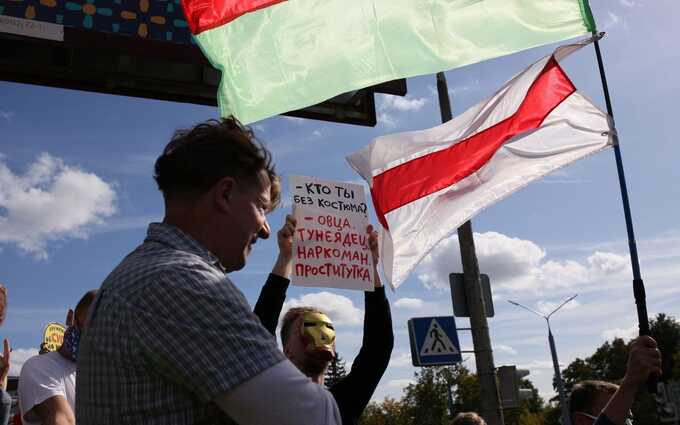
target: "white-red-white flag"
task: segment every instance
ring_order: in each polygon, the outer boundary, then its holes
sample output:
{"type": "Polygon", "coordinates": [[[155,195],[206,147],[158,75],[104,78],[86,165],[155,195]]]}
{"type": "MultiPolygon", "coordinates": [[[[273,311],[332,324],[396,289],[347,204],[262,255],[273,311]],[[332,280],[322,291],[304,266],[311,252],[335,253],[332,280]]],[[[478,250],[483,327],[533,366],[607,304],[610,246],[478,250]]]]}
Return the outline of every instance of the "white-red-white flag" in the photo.
{"type": "Polygon", "coordinates": [[[402,283],[417,264],[434,246],[481,210],[535,180],[563,166],[612,145],[615,139],[615,132],[607,114],[578,92],[559,64],[565,57],[592,41],[588,41],[560,47],[551,55],[540,60],[513,78],[492,96],[450,121],[430,129],[378,137],[367,146],[347,157],[348,162],[369,184],[375,209],[383,228],[381,244],[383,267],[387,278],[394,288],[402,283]]]}

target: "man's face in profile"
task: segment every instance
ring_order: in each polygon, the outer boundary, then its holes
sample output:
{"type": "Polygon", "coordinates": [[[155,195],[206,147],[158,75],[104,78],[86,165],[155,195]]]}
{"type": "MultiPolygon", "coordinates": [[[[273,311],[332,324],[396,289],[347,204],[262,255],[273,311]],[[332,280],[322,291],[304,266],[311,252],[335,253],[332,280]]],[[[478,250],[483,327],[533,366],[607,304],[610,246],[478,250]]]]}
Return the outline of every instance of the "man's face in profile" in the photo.
{"type": "Polygon", "coordinates": [[[236,181],[234,188],[229,194],[229,214],[224,223],[223,233],[230,236],[224,240],[225,258],[219,258],[227,271],[241,270],[245,265],[247,258],[258,238],[267,239],[270,233],[270,229],[266,216],[271,206],[270,196],[271,186],[263,170],[257,182],[250,183],[236,181]]]}

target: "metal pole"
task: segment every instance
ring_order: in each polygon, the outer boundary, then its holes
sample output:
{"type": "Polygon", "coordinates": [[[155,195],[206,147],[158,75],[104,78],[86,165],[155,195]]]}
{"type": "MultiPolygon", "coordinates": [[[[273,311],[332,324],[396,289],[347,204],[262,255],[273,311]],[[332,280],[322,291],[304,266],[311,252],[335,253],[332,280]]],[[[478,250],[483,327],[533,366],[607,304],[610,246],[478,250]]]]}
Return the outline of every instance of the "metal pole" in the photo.
{"type": "Polygon", "coordinates": [[[548,335],[550,348],[558,392],[560,399],[562,418],[562,425],[571,425],[567,399],[563,381],[561,375],[554,339],[550,327],[549,320],[546,319],[548,323],[548,329],[549,333],[548,335]]]}
{"type": "MultiPolygon", "coordinates": [[[[458,235],[464,276],[467,305],[470,316],[470,321],[477,373],[480,385],[480,414],[489,425],[504,425],[503,412],[501,408],[487,321],[481,286],[479,268],[475,250],[473,235],[470,220],[458,227],[458,235]]],[[[446,122],[452,119],[452,114],[445,75],[441,72],[437,74],[438,95],[442,122],[446,122]]]]}
{"type": "MultiPolygon", "coordinates": [[[[632,218],[626,182],[620,149],[618,136],[615,136],[614,150],[622,200],[627,232],[629,249],[633,274],[633,287],[634,297],[637,309],[638,322],[640,335],[650,335],[645,289],[640,270],[637,248],[634,234],[632,218]]],[[[604,33],[597,34],[593,32],[594,46],[604,94],[607,111],[612,121],[612,127],[614,127],[614,118],[606,76],[599,44],[599,39],[604,33]]],[[[656,391],[657,379],[654,375],[650,375],[647,384],[648,390],[654,394],[656,391]]]]}
{"type": "MultiPolygon", "coordinates": [[[[617,137],[616,142],[613,147],[614,149],[622,199],[625,219],[628,237],[628,242],[633,273],[633,285],[635,300],[637,308],[640,335],[649,335],[650,333],[646,304],[646,298],[644,284],[641,275],[637,249],[633,226],[626,181],[625,177],[620,148],[617,137]]],[[[614,118],[613,113],[608,86],[601,53],[598,40],[600,38],[594,34],[594,45],[601,79],[604,93],[607,111],[613,122],[614,118]]]]}
{"type": "Polygon", "coordinates": [[[506,300],[510,303],[533,313],[545,319],[548,327],[548,338],[554,370],[555,378],[557,384],[561,407],[562,425],[571,425],[566,393],[560,371],[554,339],[551,330],[549,321],[550,317],[571,301],[577,297],[577,294],[574,295],[566,299],[550,312],[549,314],[545,315],[533,309],[512,300],[506,300]]]}

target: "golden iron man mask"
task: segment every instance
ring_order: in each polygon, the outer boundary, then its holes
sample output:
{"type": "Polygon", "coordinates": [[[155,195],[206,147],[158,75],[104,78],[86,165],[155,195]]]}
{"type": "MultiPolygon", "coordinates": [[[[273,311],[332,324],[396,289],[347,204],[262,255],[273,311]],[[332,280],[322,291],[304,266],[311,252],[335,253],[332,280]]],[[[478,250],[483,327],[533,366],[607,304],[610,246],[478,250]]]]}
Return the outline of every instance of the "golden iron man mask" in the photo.
{"type": "Polygon", "coordinates": [[[335,332],[333,324],[329,317],[322,313],[310,312],[302,314],[301,329],[301,334],[305,343],[306,350],[312,354],[321,355],[325,353],[324,357],[330,355],[330,359],[334,358],[334,352],[335,332]]]}

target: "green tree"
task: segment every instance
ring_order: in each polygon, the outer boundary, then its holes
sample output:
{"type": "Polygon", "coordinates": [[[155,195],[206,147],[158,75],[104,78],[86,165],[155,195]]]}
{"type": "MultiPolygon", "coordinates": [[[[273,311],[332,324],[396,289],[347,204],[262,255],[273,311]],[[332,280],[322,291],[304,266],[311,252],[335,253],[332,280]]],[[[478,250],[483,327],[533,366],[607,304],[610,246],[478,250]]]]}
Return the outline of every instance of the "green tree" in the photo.
{"type": "Polygon", "coordinates": [[[650,327],[651,335],[657,343],[662,355],[662,366],[663,374],[661,379],[666,382],[672,378],[679,379],[680,375],[674,375],[676,361],[676,357],[680,344],[680,324],[672,316],[668,316],[663,313],[659,313],[654,320],[650,320],[650,327]]]}
{"type": "Polygon", "coordinates": [[[347,375],[346,366],[345,361],[336,353],[335,358],[331,362],[326,372],[324,382],[326,388],[330,389],[334,385],[341,379],[347,375]]]}
{"type": "Polygon", "coordinates": [[[446,423],[451,419],[449,409],[448,394],[449,388],[454,387],[455,411],[479,411],[479,386],[476,376],[472,374],[462,365],[423,368],[415,374],[416,382],[407,387],[402,402],[403,411],[407,424],[418,425],[438,425],[446,423]]]}
{"type": "MultiPolygon", "coordinates": [[[[365,410],[359,423],[361,425],[446,425],[452,420],[449,410],[448,389],[453,388],[454,413],[469,411],[480,412],[480,386],[476,375],[472,373],[463,365],[454,366],[421,368],[414,374],[415,382],[407,387],[401,400],[387,398],[381,403],[371,403],[365,410]]],[[[544,403],[537,390],[529,380],[525,379],[520,384],[522,388],[532,389],[532,398],[522,401],[521,407],[514,409],[505,409],[506,425],[541,425],[546,423],[544,403]]],[[[558,408],[556,417],[560,416],[558,408]]]]}
{"type": "Polygon", "coordinates": [[[364,411],[359,421],[359,425],[409,425],[404,416],[403,407],[401,402],[388,397],[380,403],[371,402],[364,411]]]}

